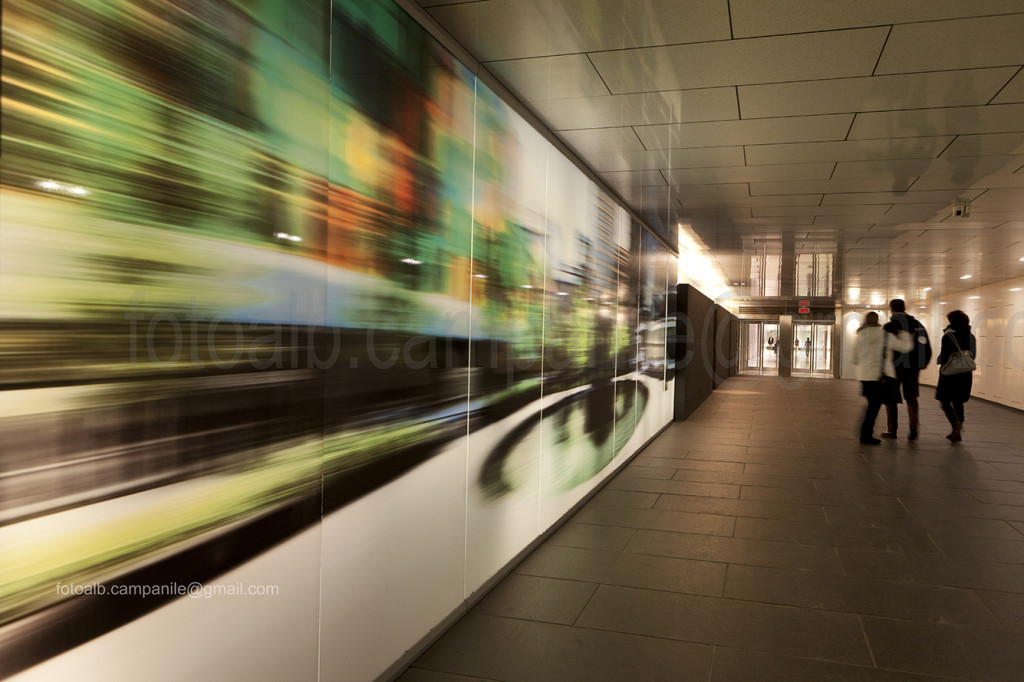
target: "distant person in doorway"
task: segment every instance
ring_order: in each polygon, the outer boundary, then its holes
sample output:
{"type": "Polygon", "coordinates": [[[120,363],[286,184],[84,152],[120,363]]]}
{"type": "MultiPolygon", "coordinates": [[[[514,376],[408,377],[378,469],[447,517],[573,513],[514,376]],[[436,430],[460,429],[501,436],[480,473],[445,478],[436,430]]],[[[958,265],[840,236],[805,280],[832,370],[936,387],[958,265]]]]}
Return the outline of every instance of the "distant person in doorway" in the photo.
{"type": "MultiPolygon", "coordinates": [[[[901,331],[908,332],[911,336],[913,345],[909,352],[899,352],[894,355],[893,362],[898,383],[897,392],[902,388],[902,398],[906,400],[909,420],[909,429],[908,440],[913,441],[918,438],[919,414],[919,371],[928,366],[932,354],[927,332],[922,324],[906,312],[905,302],[901,299],[893,299],[889,305],[891,316],[884,328],[887,332],[894,333],[901,331]]],[[[898,401],[886,405],[887,427],[881,437],[895,439],[898,431],[898,401]]]]}
{"type": "Polygon", "coordinates": [[[862,381],[862,393],[867,400],[867,406],[860,430],[860,442],[864,444],[877,445],[882,441],[873,436],[874,425],[881,406],[898,400],[899,394],[892,358],[895,353],[909,351],[914,343],[908,332],[901,331],[894,333],[888,332],[879,325],[879,318],[877,312],[870,312],[866,315],[864,325],[858,329],[854,351],[853,363],[856,367],[856,377],[862,381]]]}
{"type": "Polygon", "coordinates": [[[810,358],[812,347],[811,339],[807,338],[804,345],[805,355],[809,361],[810,358]]]}
{"type": "MultiPolygon", "coordinates": [[[[943,411],[952,428],[951,433],[945,437],[954,443],[961,442],[964,418],[964,404],[969,400],[972,388],[973,372],[967,372],[951,375],[943,375],[940,370],[935,399],[939,400],[943,411]]],[[[960,350],[969,351],[972,358],[976,358],[976,338],[971,332],[969,317],[963,311],[955,310],[946,315],[949,324],[944,331],[937,363],[941,366],[947,363],[951,356],[960,350]]]]}

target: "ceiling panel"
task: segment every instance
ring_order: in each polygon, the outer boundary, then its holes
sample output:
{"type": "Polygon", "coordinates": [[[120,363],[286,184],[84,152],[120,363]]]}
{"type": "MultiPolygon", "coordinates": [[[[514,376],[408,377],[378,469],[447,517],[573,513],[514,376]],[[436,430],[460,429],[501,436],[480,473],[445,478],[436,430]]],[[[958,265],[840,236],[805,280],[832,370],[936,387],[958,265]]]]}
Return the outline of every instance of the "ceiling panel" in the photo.
{"type": "Polygon", "coordinates": [[[866,247],[865,256],[842,256],[836,286],[844,292],[853,285],[889,298],[895,287],[970,288],[951,269],[972,259],[986,263],[987,277],[1024,275],[1024,175],[1024,0],[858,0],[854,2],[807,0],[710,0],[688,4],[671,0],[430,0],[431,12],[478,59],[473,70],[502,82],[590,167],[654,228],[668,233],[676,221],[689,222],[730,277],[745,281],[743,253],[834,249],[837,255],[851,246],[866,247]],[[953,217],[956,200],[973,201],[970,218],[953,217]]]}
{"type": "Polygon", "coordinates": [[[876,222],[880,223],[901,224],[907,222],[929,222],[933,220],[940,220],[952,214],[952,205],[948,202],[895,204],[882,218],[876,222]]]}
{"type": "Polygon", "coordinates": [[[866,112],[905,109],[986,105],[1012,78],[1017,71],[1017,67],[993,68],[917,74],[852,78],[742,86],[737,88],[742,118],[752,118],[837,113],[856,111],[866,112]]]}
{"type": "Polygon", "coordinates": [[[939,190],[944,189],[955,190],[987,187],[992,188],[1024,188],[1024,174],[992,174],[979,177],[969,174],[953,176],[923,176],[916,181],[913,186],[915,190],[939,190]]]}
{"type": "Polygon", "coordinates": [[[990,188],[983,191],[979,198],[986,201],[995,201],[1000,202],[1019,201],[1024,200],[1024,194],[1018,188],[990,188]]]}
{"type": "Polygon", "coordinates": [[[797,164],[785,165],[728,167],[666,170],[664,173],[670,184],[682,185],[701,184],[709,182],[735,183],[798,180],[828,180],[834,168],[834,163],[818,163],[816,164],[797,164]]]}
{"type": "Polygon", "coordinates": [[[960,156],[980,156],[996,154],[1019,154],[1024,153],[1024,131],[1015,133],[1004,133],[969,135],[960,135],[942,152],[941,157],[960,156]]]}
{"type": "Polygon", "coordinates": [[[604,128],[564,131],[558,135],[570,146],[580,153],[585,154],[592,152],[609,152],[640,151],[644,150],[644,146],[631,127],[622,128],[604,128]]]}
{"type": "Polygon", "coordinates": [[[872,222],[884,215],[892,204],[881,204],[875,205],[863,204],[861,205],[839,205],[805,206],[759,207],[753,208],[753,217],[794,216],[835,216],[852,215],[870,218],[872,222]]]}
{"type": "Polygon", "coordinates": [[[497,62],[488,65],[488,69],[493,73],[512,91],[523,100],[542,100],[556,98],[600,96],[609,94],[607,88],[585,55],[564,55],[560,56],[497,62]]]}
{"type": "Polygon", "coordinates": [[[751,209],[746,207],[731,207],[729,208],[699,209],[684,209],[682,214],[692,219],[714,219],[716,220],[725,218],[734,219],[748,218],[752,217],[751,209]]]}
{"type": "MultiPolygon", "coordinates": [[[[1003,249],[1018,245],[1024,245],[1024,219],[1017,221],[1008,222],[984,233],[979,234],[980,238],[992,241],[999,249],[1003,249]]],[[[1024,253],[1016,254],[1017,258],[1024,257],[1024,253]]],[[[1021,274],[1024,275],[1024,264],[1022,264],[1021,274]]]]}
{"type": "Polygon", "coordinates": [[[609,184],[612,188],[634,187],[667,186],[665,178],[659,170],[639,170],[637,171],[616,171],[605,173],[600,173],[599,177],[609,184]]]}
{"type": "Polygon", "coordinates": [[[727,0],[689,0],[683,8],[677,0],[644,0],[640,2],[624,2],[616,0],[489,0],[484,2],[465,2],[432,7],[428,12],[481,61],[555,55],[584,51],[633,48],[641,46],[724,40],[731,38],[727,0]]]}
{"type": "Polygon", "coordinates": [[[821,161],[850,161],[918,158],[934,158],[955,139],[951,136],[917,137],[886,139],[875,139],[848,141],[832,141],[801,143],[749,145],[745,147],[747,163],[753,165],[791,163],[805,163],[821,161]]]}
{"type": "Polygon", "coordinates": [[[852,115],[827,115],[802,117],[659,125],[635,127],[637,134],[647,149],[661,149],[743,144],[797,142],[844,139],[849,128],[852,115]]]}
{"type": "Polygon", "coordinates": [[[927,109],[873,113],[858,113],[849,135],[849,139],[925,136],[953,134],[1019,132],[1024,131],[1024,104],[1007,104],[970,107],[927,109]]]}
{"type": "Polygon", "coordinates": [[[588,155],[591,168],[597,172],[605,172],[617,170],[638,170],[656,168],[695,168],[742,165],[744,161],[743,146],[684,149],[671,149],[647,151],[629,151],[610,153],[595,153],[588,155]]]}
{"type": "MultiPolygon", "coordinates": [[[[780,195],[749,197],[718,197],[711,195],[700,194],[683,196],[683,205],[688,208],[713,207],[726,205],[758,207],[771,206],[817,206],[821,203],[822,195],[809,194],[788,196],[780,195]]],[[[686,188],[682,188],[684,192],[686,188]]]]}
{"type": "Polygon", "coordinates": [[[822,2],[818,0],[730,0],[730,8],[734,34],[736,38],[825,30],[971,17],[981,14],[997,14],[1022,11],[1019,0],[947,0],[943,1],[929,0],[858,0],[854,2],[822,2]]]}
{"type": "MultiPolygon", "coordinates": [[[[840,194],[826,194],[821,203],[825,205],[833,204],[840,205],[844,204],[871,203],[932,203],[948,201],[950,195],[948,191],[940,190],[934,191],[880,192],[875,192],[840,194]]],[[[958,199],[972,200],[981,194],[983,190],[967,190],[956,194],[958,199]]]]}
{"type": "Polygon", "coordinates": [[[898,25],[893,27],[875,74],[885,74],[960,69],[1005,65],[1019,65],[1024,63],[1024,13],[989,17],[898,25]]]}
{"type": "Polygon", "coordinates": [[[892,174],[901,176],[952,175],[977,177],[994,173],[1012,173],[1024,164],[1024,156],[1017,155],[982,156],[933,159],[890,160],[882,162],[871,161],[839,162],[832,177],[838,179],[864,177],[876,177],[881,174],[892,174]]]}
{"type": "Polygon", "coordinates": [[[1024,68],[1020,68],[1016,75],[991,102],[993,104],[1016,103],[1024,102],[1024,68]]]}
{"type": "Polygon", "coordinates": [[[871,75],[888,32],[886,28],[864,29],[681,45],[590,53],[591,60],[613,93],[683,89],[871,75]]]}
{"type": "Polygon", "coordinates": [[[897,178],[875,177],[873,178],[796,182],[775,182],[751,183],[750,188],[751,195],[784,194],[817,194],[867,192],[894,191],[905,191],[916,178],[897,178]]]}
{"type": "Polygon", "coordinates": [[[625,200],[634,204],[634,207],[650,206],[653,201],[662,204],[666,204],[671,200],[675,206],[677,190],[666,186],[658,187],[642,187],[635,186],[616,189],[616,192],[625,200]]]}
{"type": "Polygon", "coordinates": [[[597,97],[576,97],[538,101],[536,110],[553,130],[557,130],[686,122],[739,119],[735,91],[732,87],[707,89],[623,95],[609,95],[597,97]]]}

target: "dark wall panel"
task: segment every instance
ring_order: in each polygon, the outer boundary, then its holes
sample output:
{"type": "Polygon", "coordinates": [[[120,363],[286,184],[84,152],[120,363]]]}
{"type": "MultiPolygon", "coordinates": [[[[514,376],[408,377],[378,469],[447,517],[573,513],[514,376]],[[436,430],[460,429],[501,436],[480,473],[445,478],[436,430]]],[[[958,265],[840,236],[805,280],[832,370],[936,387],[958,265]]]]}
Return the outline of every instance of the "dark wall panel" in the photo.
{"type": "Polygon", "coordinates": [[[741,326],[738,318],[734,315],[730,315],[729,324],[731,334],[731,350],[733,361],[729,367],[729,376],[736,376],[739,372],[741,358],[740,357],[740,340],[741,326]]]}
{"type": "Polygon", "coordinates": [[[677,301],[676,392],[675,420],[686,420],[711,393],[715,386],[713,348],[715,317],[713,301],[688,284],[679,284],[678,288],[677,301]]]}

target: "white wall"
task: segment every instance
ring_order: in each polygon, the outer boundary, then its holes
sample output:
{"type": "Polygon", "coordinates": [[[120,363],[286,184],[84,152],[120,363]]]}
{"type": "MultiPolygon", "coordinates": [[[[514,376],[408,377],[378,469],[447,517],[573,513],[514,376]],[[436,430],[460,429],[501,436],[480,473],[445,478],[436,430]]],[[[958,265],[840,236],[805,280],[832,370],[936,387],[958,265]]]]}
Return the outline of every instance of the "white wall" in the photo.
{"type": "MultiPolygon", "coordinates": [[[[973,334],[977,337],[978,368],[974,376],[972,396],[1024,410],[1024,276],[1015,279],[953,294],[937,296],[922,302],[907,301],[907,311],[922,322],[928,331],[934,351],[932,364],[921,373],[921,383],[934,386],[937,381],[939,371],[933,361],[939,350],[942,332],[947,323],[945,315],[952,310],[960,309],[970,317],[973,334]]],[[[843,334],[842,377],[853,377],[853,369],[851,361],[856,329],[862,324],[867,307],[843,313],[837,333],[843,334]]],[[[884,305],[879,311],[883,320],[887,318],[887,310],[884,305]]]]}

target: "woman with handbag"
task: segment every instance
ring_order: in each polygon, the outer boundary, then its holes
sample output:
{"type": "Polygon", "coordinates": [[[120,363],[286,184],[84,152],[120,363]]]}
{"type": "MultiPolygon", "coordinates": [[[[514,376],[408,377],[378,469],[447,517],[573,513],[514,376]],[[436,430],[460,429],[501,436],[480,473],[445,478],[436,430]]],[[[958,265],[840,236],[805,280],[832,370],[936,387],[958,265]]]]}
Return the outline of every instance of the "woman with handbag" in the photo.
{"type": "Polygon", "coordinates": [[[964,419],[964,403],[968,401],[971,393],[976,353],[976,337],[971,333],[969,318],[962,310],[954,310],[947,315],[948,325],[944,331],[937,362],[941,367],[935,396],[952,428],[951,433],[945,437],[954,443],[960,442],[964,419]]]}
{"type": "Polygon", "coordinates": [[[908,332],[901,330],[896,333],[885,331],[879,324],[878,314],[872,311],[866,314],[864,325],[857,330],[857,336],[852,361],[856,367],[855,376],[862,381],[862,394],[867,400],[867,407],[860,429],[860,443],[870,445],[880,445],[881,441],[873,436],[874,424],[881,406],[893,404],[901,401],[900,392],[893,361],[894,352],[909,352],[913,347],[913,339],[908,332]]]}

